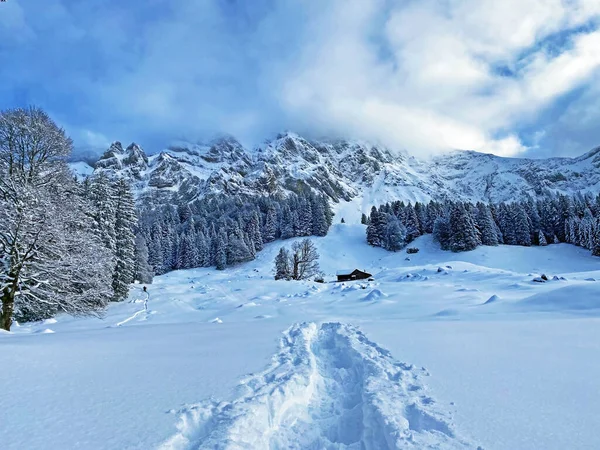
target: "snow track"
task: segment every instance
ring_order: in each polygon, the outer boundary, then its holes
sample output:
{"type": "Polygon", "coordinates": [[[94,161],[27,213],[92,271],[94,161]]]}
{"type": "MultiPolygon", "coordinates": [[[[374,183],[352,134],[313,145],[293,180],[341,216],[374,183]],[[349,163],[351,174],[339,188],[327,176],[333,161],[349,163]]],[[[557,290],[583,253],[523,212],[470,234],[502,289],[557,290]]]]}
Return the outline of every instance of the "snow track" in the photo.
{"type": "Polygon", "coordinates": [[[396,362],[388,352],[367,339],[361,332],[350,326],[337,323],[305,323],[294,325],[284,334],[279,352],[268,369],[241,381],[241,396],[232,402],[207,401],[180,411],[179,432],[161,446],[162,450],[199,449],[335,449],[378,450],[408,448],[475,448],[470,443],[456,436],[448,419],[426,394],[421,378],[426,372],[411,365],[396,362]]]}

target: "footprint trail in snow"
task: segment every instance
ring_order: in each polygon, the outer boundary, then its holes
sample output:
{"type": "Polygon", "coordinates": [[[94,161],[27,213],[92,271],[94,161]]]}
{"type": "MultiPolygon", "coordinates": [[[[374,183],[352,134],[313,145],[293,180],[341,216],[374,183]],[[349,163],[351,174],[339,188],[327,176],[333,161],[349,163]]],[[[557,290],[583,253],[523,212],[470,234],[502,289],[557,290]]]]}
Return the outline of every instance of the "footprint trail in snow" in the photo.
{"type": "Polygon", "coordinates": [[[339,323],[304,323],[295,325],[284,333],[279,351],[268,369],[241,381],[242,396],[231,402],[221,402],[210,400],[181,410],[178,432],[161,446],[161,450],[216,449],[321,449],[376,450],[414,448],[450,449],[478,448],[456,434],[448,418],[427,395],[421,377],[426,374],[425,370],[395,361],[388,351],[371,342],[357,328],[339,323]]]}

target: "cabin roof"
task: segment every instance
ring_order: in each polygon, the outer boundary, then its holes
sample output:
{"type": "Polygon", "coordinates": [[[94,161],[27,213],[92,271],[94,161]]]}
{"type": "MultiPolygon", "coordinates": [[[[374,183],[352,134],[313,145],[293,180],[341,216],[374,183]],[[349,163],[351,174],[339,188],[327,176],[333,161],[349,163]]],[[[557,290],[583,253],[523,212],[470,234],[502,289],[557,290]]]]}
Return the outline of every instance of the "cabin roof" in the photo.
{"type": "Polygon", "coordinates": [[[356,269],[345,269],[343,270],[338,270],[336,273],[336,275],[349,275],[353,273],[356,269]]]}
{"type": "Polygon", "coordinates": [[[336,273],[337,276],[350,275],[354,273],[355,272],[360,272],[365,274],[369,274],[368,273],[362,270],[358,269],[345,269],[343,270],[338,270],[336,273]]]}

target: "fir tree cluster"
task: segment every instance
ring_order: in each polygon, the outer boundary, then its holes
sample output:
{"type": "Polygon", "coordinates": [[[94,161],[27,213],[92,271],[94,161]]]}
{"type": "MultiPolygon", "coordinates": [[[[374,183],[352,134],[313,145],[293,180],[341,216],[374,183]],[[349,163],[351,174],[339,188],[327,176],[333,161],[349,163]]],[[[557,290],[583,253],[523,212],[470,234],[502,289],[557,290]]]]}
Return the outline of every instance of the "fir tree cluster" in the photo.
{"type": "Polygon", "coordinates": [[[257,253],[263,249],[264,244],[280,239],[302,236],[326,236],[334,218],[327,197],[308,193],[284,198],[231,197],[223,196],[200,199],[188,204],[176,206],[167,205],[158,209],[142,211],[141,215],[139,239],[146,243],[148,250],[148,260],[154,274],[163,274],[172,270],[215,266],[218,270],[254,259],[257,253]]]}
{"type": "Polygon", "coordinates": [[[600,195],[578,194],[572,197],[560,194],[546,193],[543,198],[511,203],[502,203],[436,202],[408,204],[398,201],[372,208],[369,217],[363,214],[362,223],[367,225],[367,241],[370,245],[382,247],[391,251],[397,251],[403,248],[417,237],[424,234],[433,234],[443,249],[457,252],[471,250],[481,245],[495,246],[501,244],[527,246],[566,242],[589,249],[596,256],[600,256],[600,195]]]}
{"type": "Polygon", "coordinates": [[[90,206],[89,214],[93,218],[94,230],[109,254],[111,263],[112,295],[112,301],[121,301],[127,298],[130,284],[136,281],[143,283],[151,283],[153,277],[151,269],[148,263],[148,251],[142,238],[135,235],[138,221],[135,200],[129,183],[123,179],[111,179],[105,173],[101,172],[85,180],[83,184],[84,195],[89,202],[90,206]]]}

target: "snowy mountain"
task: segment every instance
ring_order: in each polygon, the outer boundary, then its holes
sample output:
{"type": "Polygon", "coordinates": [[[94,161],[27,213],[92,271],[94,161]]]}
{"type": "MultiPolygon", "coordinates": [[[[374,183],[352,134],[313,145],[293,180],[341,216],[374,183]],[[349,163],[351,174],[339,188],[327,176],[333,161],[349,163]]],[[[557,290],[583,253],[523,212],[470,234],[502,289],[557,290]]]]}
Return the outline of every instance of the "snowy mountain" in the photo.
{"type": "MultiPolygon", "coordinates": [[[[508,158],[468,151],[458,151],[423,160],[380,146],[358,141],[313,141],[292,133],[285,133],[253,150],[246,149],[235,138],[228,136],[203,144],[180,142],[155,155],[149,156],[135,143],[124,149],[120,142],[114,142],[95,164],[95,170],[127,178],[134,184],[139,197],[179,202],[213,194],[279,195],[310,190],[327,194],[334,202],[362,199],[362,211],[373,205],[393,200],[418,201],[440,200],[446,198],[474,201],[509,201],[542,194],[547,190],[572,194],[576,192],[600,192],[600,147],[578,158],[526,159],[508,158]]],[[[78,174],[85,173],[84,163],[78,162],[75,168],[78,174]]]]}

